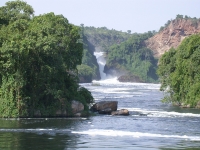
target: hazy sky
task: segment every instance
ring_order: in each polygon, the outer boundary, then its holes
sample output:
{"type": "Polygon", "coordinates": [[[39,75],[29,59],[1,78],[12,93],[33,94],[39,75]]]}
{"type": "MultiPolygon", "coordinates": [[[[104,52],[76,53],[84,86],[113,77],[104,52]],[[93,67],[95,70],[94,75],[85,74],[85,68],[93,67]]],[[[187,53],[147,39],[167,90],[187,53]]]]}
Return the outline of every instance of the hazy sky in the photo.
{"type": "MultiPolygon", "coordinates": [[[[24,0],[33,7],[35,11],[35,15],[44,14],[44,13],[53,12],[56,14],[62,14],[68,19],[70,23],[77,25],[83,24],[86,26],[102,27],[106,27],[109,29],[113,29],[125,31],[130,30],[134,33],[135,32],[141,33],[154,30],[158,31],[160,27],[164,25],[168,20],[175,18],[177,14],[187,15],[191,17],[195,17],[200,18],[200,0],[24,0]]],[[[0,0],[0,6],[2,6],[9,0],[0,0]]]]}

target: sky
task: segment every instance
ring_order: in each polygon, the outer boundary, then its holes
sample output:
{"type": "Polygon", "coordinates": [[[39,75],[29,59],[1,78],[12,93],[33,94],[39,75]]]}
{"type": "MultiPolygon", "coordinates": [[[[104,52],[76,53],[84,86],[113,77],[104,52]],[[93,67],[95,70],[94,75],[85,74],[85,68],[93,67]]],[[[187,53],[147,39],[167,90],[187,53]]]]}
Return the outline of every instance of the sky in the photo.
{"type": "MultiPolygon", "coordinates": [[[[192,17],[200,18],[200,0],[23,0],[33,7],[36,16],[42,14],[53,12],[57,15],[61,14],[67,18],[71,24],[77,25],[84,24],[84,26],[105,27],[109,29],[115,29],[115,30],[127,32],[127,30],[131,30],[132,33],[142,33],[155,30],[158,31],[167,21],[175,18],[177,14],[186,15],[192,17]]],[[[0,7],[5,5],[8,0],[0,0],[0,7]]]]}

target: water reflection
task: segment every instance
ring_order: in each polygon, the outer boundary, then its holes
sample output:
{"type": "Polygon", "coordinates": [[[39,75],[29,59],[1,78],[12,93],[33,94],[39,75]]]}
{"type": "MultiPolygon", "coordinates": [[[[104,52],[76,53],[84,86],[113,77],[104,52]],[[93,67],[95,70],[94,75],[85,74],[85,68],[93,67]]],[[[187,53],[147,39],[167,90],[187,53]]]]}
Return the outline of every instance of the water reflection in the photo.
{"type": "Polygon", "coordinates": [[[83,120],[79,119],[80,120],[74,119],[22,119],[18,120],[14,119],[15,120],[0,119],[0,149],[26,150],[29,149],[46,149],[50,150],[57,149],[69,149],[67,148],[73,149],[77,143],[77,139],[76,135],[72,134],[71,133],[71,129],[72,130],[83,120]]]}

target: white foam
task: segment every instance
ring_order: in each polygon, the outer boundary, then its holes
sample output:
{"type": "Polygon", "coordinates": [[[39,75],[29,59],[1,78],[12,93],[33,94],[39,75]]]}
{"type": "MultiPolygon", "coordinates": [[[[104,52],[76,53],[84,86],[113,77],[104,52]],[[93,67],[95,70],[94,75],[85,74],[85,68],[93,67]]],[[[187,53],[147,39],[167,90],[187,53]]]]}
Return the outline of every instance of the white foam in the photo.
{"type": "Polygon", "coordinates": [[[98,81],[94,80],[93,79],[92,84],[102,85],[111,86],[116,85],[121,88],[123,87],[127,87],[127,85],[130,90],[130,88],[133,89],[137,89],[150,90],[154,89],[159,90],[161,85],[160,84],[144,83],[139,83],[123,82],[119,82],[117,79],[117,77],[110,77],[112,78],[107,78],[103,80],[98,81]]]}
{"type": "Polygon", "coordinates": [[[93,80],[92,83],[95,84],[95,83],[98,84],[102,85],[103,83],[103,85],[108,84],[106,85],[113,84],[120,84],[120,83],[117,79],[117,77],[113,77],[105,79],[99,81],[93,80]]]}
{"type": "Polygon", "coordinates": [[[150,110],[143,109],[139,108],[119,108],[122,109],[128,109],[130,111],[134,111],[139,112],[143,114],[146,114],[147,116],[156,117],[200,117],[200,114],[186,113],[181,113],[172,111],[170,112],[166,111],[150,110]]]}
{"type": "Polygon", "coordinates": [[[199,136],[195,136],[179,135],[170,135],[156,134],[150,133],[134,132],[127,131],[111,130],[103,130],[95,129],[91,129],[87,131],[72,131],[72,133],[77,134],[84,134],[94,136],[98,135],[103,136],[130,136],[136,138],[147,137],[164,138],[175,138],[188,140],[195,141],[200,141],[200,137],[199,136]]]}

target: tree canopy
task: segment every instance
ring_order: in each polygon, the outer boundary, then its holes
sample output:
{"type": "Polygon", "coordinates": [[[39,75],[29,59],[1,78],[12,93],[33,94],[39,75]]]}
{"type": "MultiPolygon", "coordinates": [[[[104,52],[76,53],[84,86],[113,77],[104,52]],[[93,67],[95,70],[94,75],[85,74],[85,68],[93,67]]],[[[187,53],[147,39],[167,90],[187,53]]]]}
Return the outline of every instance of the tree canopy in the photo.
{"type": "Polygon", "coordinates": [[[80,91],[85,91],[83,90],[79,90],[79,86],[77,83],[77,65],[80,65],[82,61],[83,49],[83,45],[79,42],[80,36],[79,31],[80,31],[79,27],[70,24],[66,18],[61,15],[55,15],[54,13],[50,13],[38,16],[34,16],[33,12],[34,12],[33,8],[25,2],[17,0],[18,1],[7,2],[6,5],[0,8],[0,67],[0,117],[18,117],[33,116],[35,111],[40,110],[43,116],[55,115],[55,112],[59,109],[63,111],[67,109],[69,104],[73,99],[84,100],[84,96],[82,96],[80,91]]]}
{"type": "Polygon", "coordinates": [[[160,78],[161,86],[161,90],[166,92],[167,93],[164,99],[164,101],[171,102],[180,105],[185,106],[187,105],[191,107],[195,107],[200,100],[200,71],[199,73],[200,67],[200,36],[199,34],[197,35],[193,35],[183,40],[181,44],[176,50],[173,48],[171,49],[162,56],[159,62],[158,70],[158,74],[160,78]]]}

